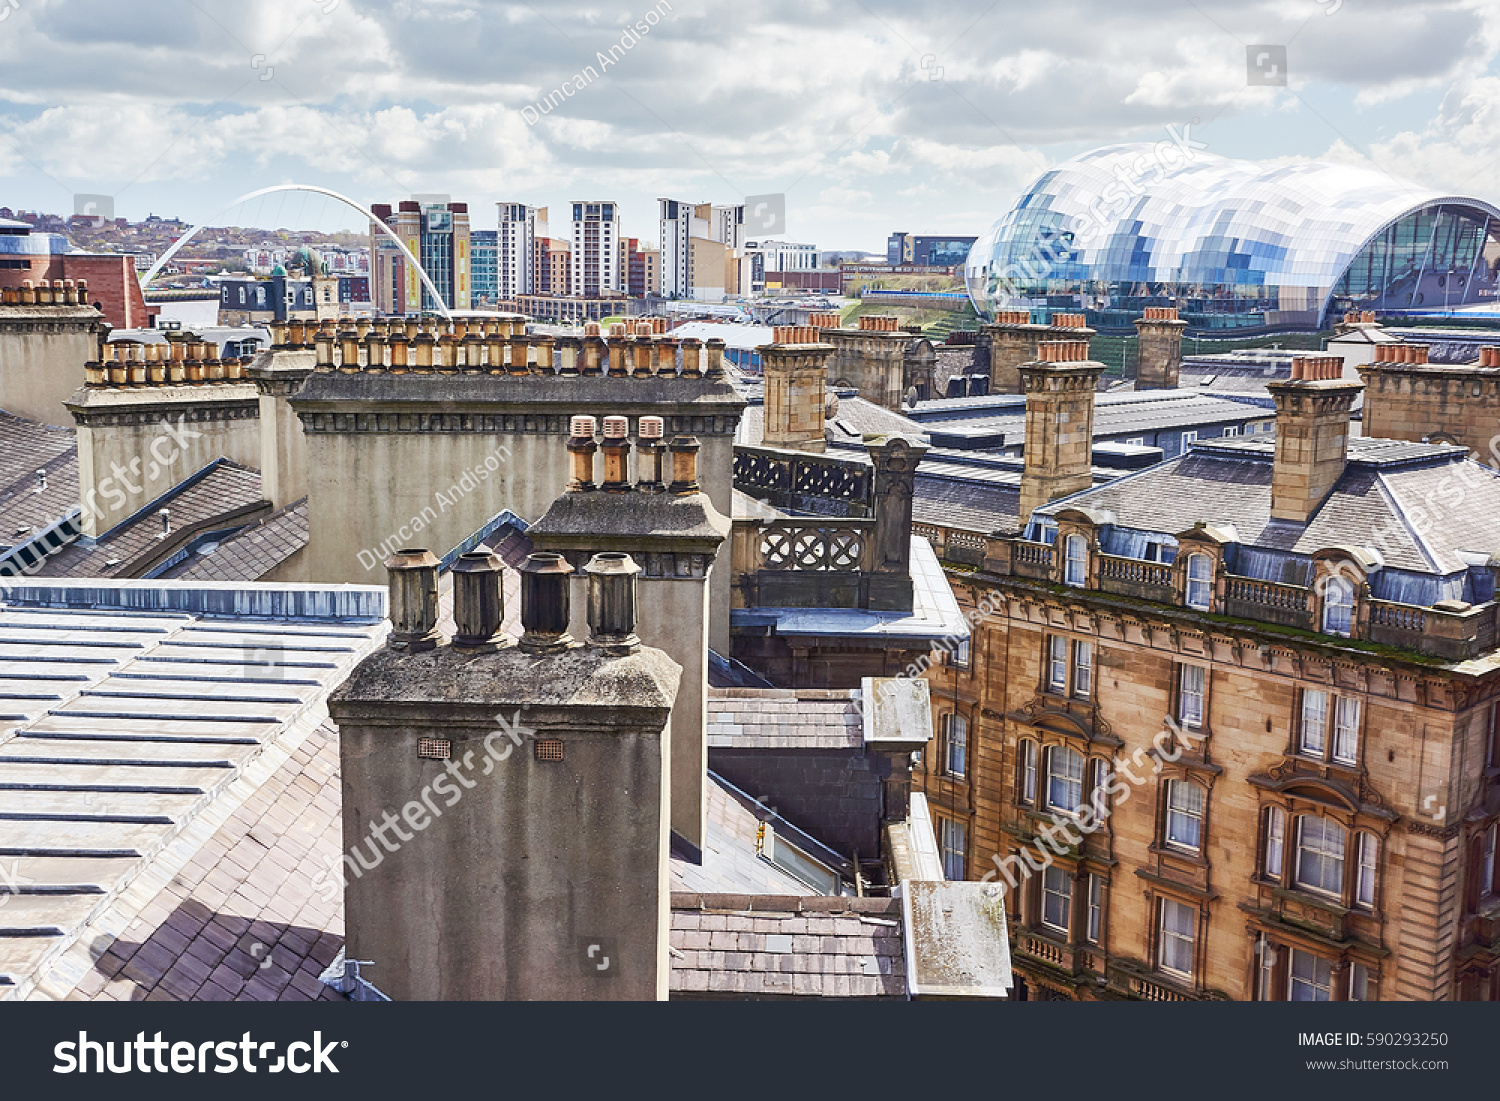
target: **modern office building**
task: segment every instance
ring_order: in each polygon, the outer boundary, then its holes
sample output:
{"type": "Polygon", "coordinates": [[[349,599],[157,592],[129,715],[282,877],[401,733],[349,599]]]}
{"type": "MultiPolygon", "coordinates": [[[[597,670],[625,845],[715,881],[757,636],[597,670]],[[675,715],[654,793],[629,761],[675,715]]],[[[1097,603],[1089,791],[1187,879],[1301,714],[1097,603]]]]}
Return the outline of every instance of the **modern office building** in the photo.
{"type": "Polygon", "coordinates": [[[763,270],[767,273],[773,273],[817,270],[820,262],[819,251],[816,245],[774,240],[747,241],[744,246],[747,252],[759,253],[763,259],[763,270]]]}
{"type": "MultiPolygon", "coordinates": [[[[445,305],[451,309],[469,309],[471,272],[469,215],[467,203],[450,201],[447,195],[426,195],[399,202],[394,212],[389,204],[374,204],[371,209],[402,241],[441,293],[445,305]]],[[[372,225],[370,231],[373,295],[376,312],[383,314],[411,314],[436,311],[439,307],[399,249],[372,225]]]]}
{"type": "Polygon", "coordinates": [[[474,304],[497,301],[499,297],[498,241],[499,233],[494,230],[473,230],[470,236],[471,258],[471,299],[474,304]]]}
{"type": "MultiPolygon", "coordinates": [[[[497,257],[500,297],[507,299],[536,292],[536,246],[538,209],[525,204],[503,202],[498,204],[498,246],[497,257]]],[[[540,212],[545,222],[545,208],[540,212]]]]}
{"type": "Polygon", "coordinates": [[[624,282],[619,253],[620,222],[617,203],[608,201],[577,201],[572,203],[571,232],[570,293],[587,297],[597,297],[609,292],[622,292],[624,282]]]}
{"type": "Polygon", "coordinates": [[[906,265],[958,267],[964,264],[973,243],[978,239],[974,236],[934,235],[916,235],[898,231],[889,236],[887,250],[887,263],[892,266],[906,265]]]}
{"type": "Polygon", "coordinates": [[[1482,200],[1448,195],[1371,169],[1333,163],[1261,164],[1194,152],[1184,154],[1141,143],[1105,147],[1069,160],[1043,174],[971,248],[965,270],[969,294],[980,316],[992,320],[997,310],[1039,307],[1083,311],[1094,329],[1128,332],[1147,307],[1176,307],[1191,331],[1319,330],[1346,311],[1454,308],[1493,300],[1496,292],[1495,242],[1500,240],[1500,209],[1482,200]]]}

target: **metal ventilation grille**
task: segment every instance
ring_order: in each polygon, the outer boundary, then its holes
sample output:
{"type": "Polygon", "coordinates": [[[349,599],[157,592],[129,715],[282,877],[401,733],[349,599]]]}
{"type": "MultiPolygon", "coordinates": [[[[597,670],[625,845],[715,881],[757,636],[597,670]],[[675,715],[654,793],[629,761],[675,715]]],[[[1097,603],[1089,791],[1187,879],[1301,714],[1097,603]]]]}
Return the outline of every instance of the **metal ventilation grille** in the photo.
{"type": "Polygon", "coordinates": [[[420,738],[417,744],[417,754],[419,758],[438,759],[449,759],[452,755],[452,740],[446,739],[420,738]]]}
{"type": "Polygon", "coordinates": [[[554,739],[540,739],[534,742],[535,759],[539,761],[560,761],[564,759],[563,741],[554,739]]]}

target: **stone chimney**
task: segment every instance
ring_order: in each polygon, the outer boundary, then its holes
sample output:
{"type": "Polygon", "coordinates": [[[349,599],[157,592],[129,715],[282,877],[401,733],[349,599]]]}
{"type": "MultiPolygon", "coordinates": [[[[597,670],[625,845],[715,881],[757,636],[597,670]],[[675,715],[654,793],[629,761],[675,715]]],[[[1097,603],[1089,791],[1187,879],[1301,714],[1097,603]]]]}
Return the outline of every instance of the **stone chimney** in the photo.
{"type": "Polygon", "coordinates": [[[812,327],[777,326],[774,331],[774,341],[757,349],[761,357],[764,381],[764,425],[763,442],[764,446],[822,453],[825,448],[824,428],[826,401],[827,364],[835,349],[833,345],[819,341],[820,331],[812,327]]]}
{"type": "MultiPolygon", "coordinates": [[[[365,659],[329,700],[340,738],[345,855],[313,880],[316,888],[344,885],[347,958],[365,961],[369,979],[394,1000],[665,1000],[669,975],[668,727],[682,670],[668,656],[635,640],[634,562],[620,555],[587,566],[591,634],[582,645],[556,629],[567,616],[569,575],[539,554],[522,587],[523,638],[518,646],[500,634],[500,573],[480,563],[465,572],[464,645],[439,640],[429,648],[391,645],[365,659]]],[[[403,639],[426,639],[436,628],[436,609],[422,583],[392,585],[392,620],[403,625],[403,639]]]]}
{"type": "Polygon", "coordinates": [[[1277,408],[1271,518],[1305,524],[1318,509],[1343,472],[1346,464],[1350,411],[1364,384],[1341,379],[1343,362],[1340,356],[1294,357],[1290,380],[1267,384],[1277,408]]]}
{"type": "Polygon", "coordinates": [[[1431,364],[1428,345],[1390,342],[1374,346],[1374,362],[1356,368],[1365,387],[1362,430],[1366,436],[1422,442],[1449,442],[1461,444],[1493,464],[1492,445],[1500,403],[1500,346],[1481,346],[1477,360],[1467,364],[1431,364]]]}
{"type": "MultiPolygon", "coordinates": [[[[630,443],[624,417],[605,417],[603,480],[593,470],[596,460],[591,437],[592,419],[576,417],[568,447],[574,467],[569,487],[527,531],[535,549],[563,554],[573,571],[572,632],[582,634],[582,615],[587,606],[585,565],[597,556],[628,555],[641,565],[637,581],[641,598],[635,631],[647,645],[659,647],[683,669],[671,726],[671,828],[686,842],[701,849],[706,837],[706,702],[712,589],[722,587],[714,573],[716,557],[730,530],[730,521],[716,509],[698,481],[699,441],[684,435],[662,444],[660,418],[641,417],[636,436],[648,444],[637,454],[632,482],[625,456],[630,443]]],[[[727,579],[728,563],[718,576],[727,579]]]]}
{"type": "Polygon", "coordinates": [[[1181,348],[1186,322],[1179,320],[1177,308],[1146,307],[1143,316],[1134,322],[1138,334],[1136,390],[1177,389],[1182,356],[1181,348]]]}
{"type": "Polygon", "coordinates": [[[995,322],[982,326],[976,347],[975,371],[982,371],[981,362],[987,365],[989,377],[989,393],[1019,393],[1024,391],[1019,368],[1040,358],[1040,346],[1044,341],[1079,340],[1087,342],[1096,332],[1087,327],[1084,314],[1053,314],[1050,324],[1032,324],[1029,310],[998,311],[995,322]]]}
{"type": "Polygon", "coordinates": [[[275,323],[270,326],[273,346],[253,359],[243,373],[255,384],[258,395],[262,489],[275,508],[280,509],[307,495],[308,478],[306,444],[301,423],[288,403],[314,371],[317,359],[316,342],[320,330],[314,325],[275,323]]]}
{"type": "Polygon", "coordinates": [[[860,317],[856,328],[837,328],[835,315],[812,315],[811,320],[820,340],[832,345],[833,351],[827,362],[827,380],[832,383],[854,387],[861,397],[899,413],[905,388],[905,356],[912,339],[910,334],[901,331],[896,316],[866,315],[860,317]]]}
{"type": "Polygon", "coordinates": [[[104,345],[101,362],[87,368],[88,383],[63,404],[77,425],[82,534],[96,539],[220,457],[254,469],[263,462],[257,388],[241,378],[240,360],[217,358],[217,345],[186,334],[164,346],[119,342],[104,345]]]}
{"type": "Polygon", "coordinates": [[[0,291],[0,410],[55,426],[71,426],[72,422],[64,403],[86,382],[86,365],[101,360],[100,347],[110,331],[101,312],[88,304],[88,291],[85,282],[60,281],[33,286],[31,280],[23,280],[21,287],[8,287],[0,291]]]}
{"type": "Polygon", "coordinates": [[[1038,359],[1020,365],[1018,371],[1026,396],[1025,447],[1018,520],[1024,525],[1036,507],[1092,486],[1092,435],[1096,384],[1106,365],[1088,359],[1088,342],[1080,340],[1040,342],[1038,359]]]}

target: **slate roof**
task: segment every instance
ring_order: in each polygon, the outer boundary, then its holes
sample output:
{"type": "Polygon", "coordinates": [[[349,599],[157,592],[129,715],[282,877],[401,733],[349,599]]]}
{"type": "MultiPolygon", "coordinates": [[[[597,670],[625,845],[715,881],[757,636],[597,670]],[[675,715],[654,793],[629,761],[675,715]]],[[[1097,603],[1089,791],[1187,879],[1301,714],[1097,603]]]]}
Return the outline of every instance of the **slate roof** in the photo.
{"type": "Polygon", "coordinates": [[[1274,440],[1245,438],[1197,444],[1189,454],[1049,504],[1039,511],[1051,515],[1066,507],[1108,509],[1122,527],[1174,535],[1200,522],[1235,525],[1242,544],[1301,554],[1341,545],[1376,546],[1387,566],[1443,576],[1467,568],[1457,550],[1490,551],[1498,542],[1493,517],[1500,514],[1500,474],[1466,459],[1463,447],[1363,438],[1349,440],[1349,464],[1327,499],[1306,524],[1270,520],[1274,440]]]}
{"type": "MultiPolygon", "coordinates": [[[[1095,395],[1094,435],[1096,439],[1173,429],[1234,424],[1269,418],[1272,411],[1249,407],[1244,403],[1181,388],[1172,390],[1114,392],[1095,395]]],[[[956,433],[963,431],[1003,434],[1008,451],[1025,445],[1025,395],[988,395],[984,396],[923,401],[907,413],[922,431],[956,433]]]]}
{"type": "Polygon", "coordinates": [[[730,747],[742,749],[857,749],[863,746],[863,719],[857,700],[858,690],[778,689],[710,689],[707,704],[708,717],[707,734],[709,748],[730,747]]]}
{"type": "MultiPolygon", "coordinates": [[[[0,996],[65,997],[91,974],[98,994],[113,980],[93,965],[114,944],[120,965],[155,939],[158,945],[126,979],[139,993],[115,985],[110,996],[145,997],[174,966],[189,983],[200,967],[180,958],[218,913],[227,916],[223,936],[268,916],[288,930],[313,917],[294,906],[299,885],[272,907],[283,882],[299,862],[292,843],[267,867],[260,866],[271,840],[316,803],[323,781],[303,780],[326,713],[325,695],[383,637],[384,625],[372,619],[213,619],[190,613],[79,609],[112,597],[88,588],[71,607],[7,606],[0,610],[0,708],[10,723],[0,736],[0,849],[19,888],[0,910],[0,996]],[[280,773],[296,790],[279,829],[217,849],[210,843],[236,817],[249,828],[278,798],[266,782],[280,773]]],[[[254,598],[295,607],[303,594],[296,588],[262,587],[254,598]]],[[[333,816],[305,822],[298,843],[331,826],[335,852],[340,828],[335,799],[333,816]]],[[[371,611],[385,607],[379,590],[364,591],[371,611]]],[[[113,599],[128,601],[136,590],[115,588],[113,599]]]]}
{"type": "Polygon", "coordinates": [[[252,581],[261,579],[305,546],[309,538],[308,504],[306,497],[231,535],[210,550],[201,550],[158,576],[164,579],[238,581],[252,581]]]}
{"type": "MultiPolygon", "coordinates": [[[[107,531],[91,546],[77,541],[50,557],[36,574],[51,577],[126,577],[131,563],[160,545],[158,508],[169,507],[174,532],[182,532],[188,528],[213,519],[263,501],[259,472],[222,458],[208,465],[200,474],[177,484],[174,488],[107,531]]],[[[242,526],[246,519],[226,520],[226,526],[242,526]]]]}
{"type": "Polygon", "coordinates": [[[1002,471],[980,471],[943,465],[932,470],[925,460],[919,468],[914,481],[913,522],[979,533],[1014,530],[1018,525],[1020,475],[1002,471]]]}
{"type": "Polygon", "coordinates": [[[69,429],[45,425],[0,411],[0,550],[23,543],[78,507],[78,473],[76,434],[69,429]],[[46,487],[42,490],[36,471],[46,471],[46,487]]]}
{"type": "Polygon", "coordinates": [[[670,986],[673,996],[758,998],[770,996],[890,999],[906,997],[900,899],[883,898],[798,898],[673,893],[670,941],[672,956],[670,986]]]}

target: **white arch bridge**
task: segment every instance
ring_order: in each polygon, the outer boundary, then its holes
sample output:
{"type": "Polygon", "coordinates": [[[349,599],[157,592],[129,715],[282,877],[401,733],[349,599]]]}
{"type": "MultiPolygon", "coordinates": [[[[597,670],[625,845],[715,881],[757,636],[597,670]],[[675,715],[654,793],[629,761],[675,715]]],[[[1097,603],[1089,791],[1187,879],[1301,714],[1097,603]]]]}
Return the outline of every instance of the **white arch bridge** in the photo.
{"type": "MultiPolygon", "coordinates": [[[[332,190],[314,185],[298,184],[279,184],[255,190],[232,201],[220,211],[220,216],[239,205],[268,194],[291,191],[300,191],[331,197],[364,216],[394,244],[417,273],[432,299],[445,317],[452,317],[451,312],[439,290],[403,241],[380,219],[369,209],[352,199],[332,190]]],[[[194,226],[173,243],[141,277],[141,285],[144,290],[175,254],[209,223],[194,226]]]]}

